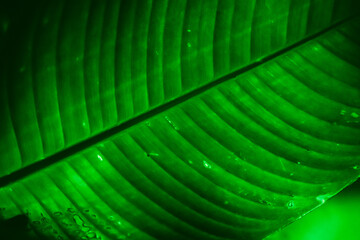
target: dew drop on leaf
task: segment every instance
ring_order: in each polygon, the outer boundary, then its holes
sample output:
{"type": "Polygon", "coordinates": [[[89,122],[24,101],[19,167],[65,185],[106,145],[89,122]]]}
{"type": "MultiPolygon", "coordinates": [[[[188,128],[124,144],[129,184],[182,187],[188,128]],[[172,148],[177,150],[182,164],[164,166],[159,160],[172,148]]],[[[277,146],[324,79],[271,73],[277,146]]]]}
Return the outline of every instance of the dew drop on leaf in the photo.
{"type": "Polygon", "coordinates": [[[90,227],[86,226],[84,226],[80,229],[84,232],[88,232],[90,229],[90,227]]]}
{"type": "Polygon", "coordinates": [[[175,130],[179,130],[179,129],[175,124],[174,122],[170,120],[168,116],[165,116],[165,118],[168,122],[175,130]]]}
{"type": "Polygon", "coordinates": [[[203,164],[203,165],[205,168],[209,168],[210,170],[211,166],[208,162],[207,163],[204,159],[203,164]]]}
{"type": "Polygon", "coordinates": [[[90,233],[86,233],[88,234],[86,235],[89,239],[94,238],[96,238],[96,233],[94,232],[88,232],[90,233]]]}
{"type": "Polygon", "coordinates": [[[149,157],[154,156],[156,157],[160,155],[159,154],[154,152],[150,152],[146,154],[148,158],[149,157]]]}
{"type": "Polygon", "coordinates": [[[75,222],[77,224],[81,226],[84,224],[84,223],[80,216],[76,215],[75,216],[74,214],[73,219],[75,222]]]}
{"type": "Polygon", "coordinates": [[[354,112],[350,114],[352,115],[351,116],[354,118],[359,118],[359,114],[358,114],[354,112]]]}
{"type": "Polygon", "coordinates": [[[287,208],[293,208],[295,205],[294,201],[292,200],[290,200],[287,204],[287,208]]]}
{"type": "Polygon", "coordinates": [[[75,210],[72,208],[68,208],[67,211],[71,213],[75,213],[75,210]]]}
{"type": "Polygon", "coordinates": [[[54,212],[53,215],[57,217],[59,217],[63,215],[63,213],[61,212],[54,212]]]}

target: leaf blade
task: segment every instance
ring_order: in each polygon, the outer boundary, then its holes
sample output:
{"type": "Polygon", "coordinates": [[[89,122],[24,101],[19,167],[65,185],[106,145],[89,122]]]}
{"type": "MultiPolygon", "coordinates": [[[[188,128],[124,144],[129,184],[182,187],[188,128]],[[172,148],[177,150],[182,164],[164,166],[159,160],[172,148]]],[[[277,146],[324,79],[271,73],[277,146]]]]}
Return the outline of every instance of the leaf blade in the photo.
{"type": "MultiPolygon", "coordinates": [[[[69,157],[0,189],[2,204],[6,205],[5,218],[31,209],[33,221],[41,216],[53,219],[52,229],[56,229],[57,234],[47,228],[47,219],[38,230],[53,236],[80,236],[97,234],[109,239],[118,236],[139,239],[163,238],[186,239],[192,238],[203,239],[256,239],[264,236],[316,207],[357,178],[359,173],[356,167],[359,162],[358,123],[352,112],[358,110],[357,105],[347,106],[351,113],[346,115],[347,119],[355,120],[350,123],[345,119],[328,117],[340,106],[345,108],[348,100],[335,95],[335,99],[326,98],[329,85],[323,85],[319,94],[313,93],[314,97],[310,100],[305,98],[308,93],[291,91],[291,86],[299,86],[310,73],[321,76],[317,81],[322,81],[328,73],[319,68],[311,66],[302,70],[305,74],[293,78],[281,68],[284,59],[291,58],[295,64],[287,68],[290,70],[305,60],[298,54],[314,48],[314,40],[306,44],[234,78],[214,85],[174,106],[149,118],[147,122],[138,123],[98,143],[69,157]],[[103,207],[109,213],[118,214],[118,220],[127,226],[122,228],[108,220],[102,212],[103,207]],[[314,116],[314,110],[306,107],[316,99],[317,109],[326,108],[328,114],[314,116]],[[296,113],[303,112],[300,119],[285,120],[289,113],[281,114],[287,108],[296,113]],[[88,214],[89,206],[98,205],[91,208],[101,220],[92,220],[92,216],[88,214]],[[63,219],[56,219],[55,213],[60,211],[67,216],[63,219]],[[91,225],[92,231],[88,234],[81,222],[91,225]],[[297,105],[290,101],[297,93],[300,97],[297,105]],[[284,103],[289,100],[286,108],[274,100],[275,96],[284,103]],[[75,219],[75,227],[61,221],[75,219]],[[311,119],[313,125],[301,123],[303,119],[311,119]],[[266,120],[273,122],[260,121],[262,114],[267,114],[266,120]],[[285,76],[280,81],[276,75],[285,76]],[[331,149],[339,143],[339,149],[331,149]],[[50,197],[46,195],[50,192],[55,193],[50,197]],[[322,132],[321,127],[330,130],[322,132]],[[104,227],[103,220],[110,228],[104,227]],[[289,96],[285,101],[282,96],[289,96]]],[[[305,86],[309,92],[319,90],[314,82],[305,86]]],[[[356,88],[346,87],[341,89],[356,96],[356,88]]],[[[352,63],[345,62],[349,68],[352,63]]]]}

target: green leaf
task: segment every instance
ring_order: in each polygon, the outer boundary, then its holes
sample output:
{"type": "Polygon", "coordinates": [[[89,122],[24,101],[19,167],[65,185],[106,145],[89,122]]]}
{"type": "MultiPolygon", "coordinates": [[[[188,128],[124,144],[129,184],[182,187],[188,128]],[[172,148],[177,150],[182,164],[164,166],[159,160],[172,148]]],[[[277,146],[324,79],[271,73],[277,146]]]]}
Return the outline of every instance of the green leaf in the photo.
{"type": "Polygon", "coordinates": [[[300,220],[295,222],[281,231],[271,235],[265,240],[281,240],[285,239],[292,240],[308,240],[317,239],[340,240],[342,239],[355,240],[359,239],[358,230],[358,217],[360,214],[360,208],[359,204],[360,196],[360,181],[357,181],[349,187],[345,189],[326,203],[325,205],[307,215],[300,220]]]}
{"type": "MultiPolygon", "coordinates": [[[[359,177],[360,160],[360,48],[358,6],[355,0],[282,0],[234,1],[216,0],[93,1],[66,1],[12,2],[2,3],[0,15],[2,26],[0,42],[1,63],[0,100],[0,218],[6,220],[25,214],[29,222],[29,236],[55,239],[260,239],[296,220],[320,205],[359,177]],[[19,2],[23,5],[22,10],[14,10],[19,2]]],[[[23,225],[27,222],[18,217],[23,225]]]]}

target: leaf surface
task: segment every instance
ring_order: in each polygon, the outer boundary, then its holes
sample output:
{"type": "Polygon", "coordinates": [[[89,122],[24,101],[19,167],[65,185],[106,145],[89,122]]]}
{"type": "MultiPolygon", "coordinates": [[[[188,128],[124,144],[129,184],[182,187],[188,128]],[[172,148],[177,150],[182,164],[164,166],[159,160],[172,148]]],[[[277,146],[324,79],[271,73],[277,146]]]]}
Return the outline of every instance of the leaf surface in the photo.
{"type": "Polygon", "coordinates": [[[34,11],[12,12],[12,3],[5,6],[8,11],[3,14],[3,30],[1,40],[1,74],[0,175],[0,217],[7,219],[24,213],[29,218],[32,234],[59,239],[260,239],[295,220],[317,207],[358,178],[360,161],[360,39],[358,35],[360,18],[353,17],[357,10],[355,1],[111,1],[39,2],[30,7],[34,11]]]}

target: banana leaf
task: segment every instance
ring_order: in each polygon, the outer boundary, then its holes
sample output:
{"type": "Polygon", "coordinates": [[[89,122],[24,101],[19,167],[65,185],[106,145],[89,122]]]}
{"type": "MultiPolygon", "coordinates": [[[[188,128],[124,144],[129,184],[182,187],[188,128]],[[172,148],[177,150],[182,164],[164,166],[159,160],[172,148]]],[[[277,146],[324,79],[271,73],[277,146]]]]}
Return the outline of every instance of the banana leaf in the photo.
{"type": "Polygon", "coordinates": [[[0,3],[0,141],[0,230],[11,239],[215,239],[261,239],[295,221],[324,203],[360,176],[360,30],[359,3],[355,0],[125,0],[32,1],[17,0],[0,3]]]}

